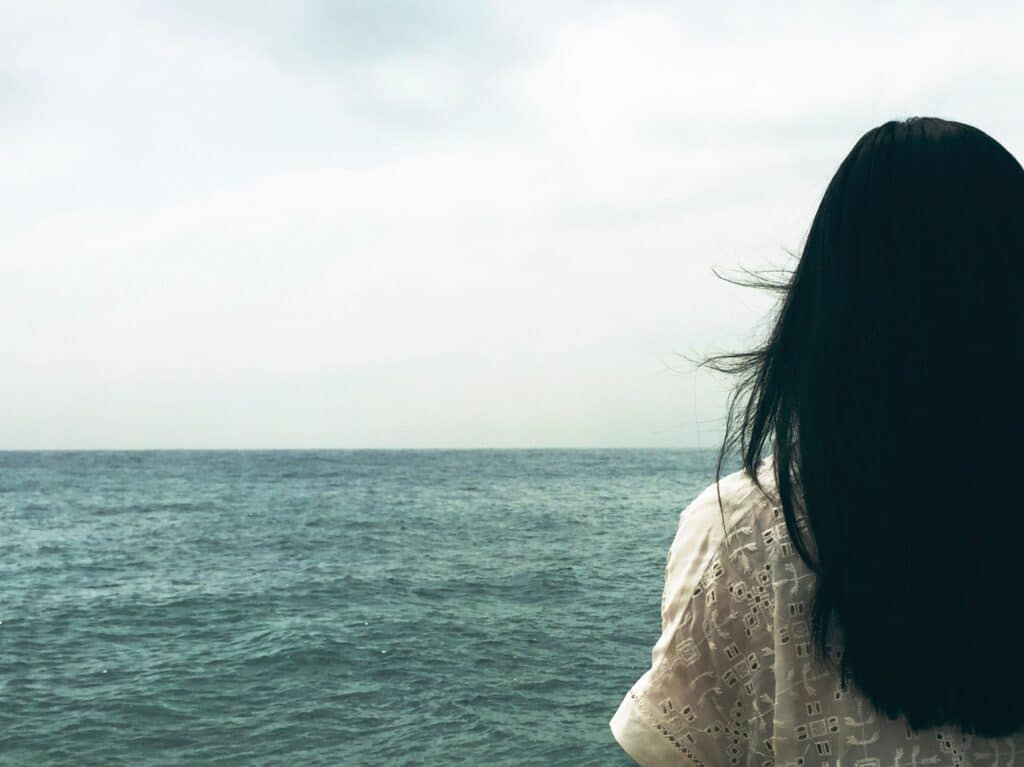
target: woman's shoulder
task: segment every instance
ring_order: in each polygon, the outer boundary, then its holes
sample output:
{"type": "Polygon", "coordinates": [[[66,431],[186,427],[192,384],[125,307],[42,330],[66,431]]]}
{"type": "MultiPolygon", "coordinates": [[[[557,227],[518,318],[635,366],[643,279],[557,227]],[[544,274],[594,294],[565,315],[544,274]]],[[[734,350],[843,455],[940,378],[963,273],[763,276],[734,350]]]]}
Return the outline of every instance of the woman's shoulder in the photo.
{"type": "Polygon", "coordinates": [[[716,482],[712,482],[704,488],[693,501],[693,505],[718,507],[720,498],[720,508],[727,516],[742,517],[753,514],[758,514],[779,506],[773,456],[769,456],[756,463],[756,479],[745,467],[723,476],[716,482]]]}
{"type": "Polygon", "coordinates": [[[782,536],[785,524],[778,498],[773,458],[768,456],[756,465],[757,482],[744,468],[723,476],[716,482],[711,482],[695,497],[682,513],[679,527],[683,537],[692,543],[701,540],[717,552],[724,550],[734,554],[738,547],[748,549],[758,556],[770,556],[769,545],[782,536]]]}

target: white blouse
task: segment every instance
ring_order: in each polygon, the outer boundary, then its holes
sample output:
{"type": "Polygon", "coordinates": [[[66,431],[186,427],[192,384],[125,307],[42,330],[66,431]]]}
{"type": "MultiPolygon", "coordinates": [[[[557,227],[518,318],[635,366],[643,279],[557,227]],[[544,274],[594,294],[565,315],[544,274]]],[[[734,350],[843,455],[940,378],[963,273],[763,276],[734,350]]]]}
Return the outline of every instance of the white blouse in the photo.
{"type": "MultiPolygon", "coordinates": [[[[813,667],[809,621],[814,578],[791,543],[776,493],[771,457],[759,464],[758,476],[773,498],[767,498],[741,469],[719,482],[732,556],[726,546],[715,484],[709,486],[683,510],[666,562],[661,634],[651,651],[651,667],[632,685],[610,721],[611,732],[623,749],[643,767],[686,765],[741,765],[748,767],[898,767],[947,765],[961,767],[1024,767],[1024,735],[990,739],[964,734],[948,726],[912,733],[903,718],[891,720],[875,711],[850,684],[841,691],[837,672],[826,674],[813,667]]],[[[798,509],[798,525],[813,559],[816,549],[798,509]]],[[[838,661],[842,649],[828,648],[838,661]]]]}

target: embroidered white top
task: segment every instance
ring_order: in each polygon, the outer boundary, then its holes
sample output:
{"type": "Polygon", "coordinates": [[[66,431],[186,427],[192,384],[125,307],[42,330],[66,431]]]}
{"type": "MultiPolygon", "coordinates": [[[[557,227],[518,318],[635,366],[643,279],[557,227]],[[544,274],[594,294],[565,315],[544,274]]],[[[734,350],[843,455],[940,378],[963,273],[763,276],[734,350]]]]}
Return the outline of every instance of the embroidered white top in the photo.
{"type": "MultiPolygon", "coordinates": [[[[619,745],[642,767],[689,765],[761,767],[910,767],[914,765],[973,767],[1011,766],[1018,753],[1024,760],[1024,735],[991,740],[946,727],[913,733],[902,718],[891,720],[879,714],[850,686],[841,691],[837,673],[825,674],[812,665],[809,616],[814,577],[792,545],[776,495],[772,458],[761,462],[757,474],[770,495],[766,497],[742,470],[722,478],[719,485],[729,538],[727,547],[715,484],[710,485],[683,510],[667,559],[661,609],[663,629],[651,652],[651,666],[630,688],[609,723],[619,745]]],[[[816,550],[798,509],[798,523],[813,559],[816,550]]],[[[833,658],[841,658],[841,649],[829,648],[833,658]]]]}

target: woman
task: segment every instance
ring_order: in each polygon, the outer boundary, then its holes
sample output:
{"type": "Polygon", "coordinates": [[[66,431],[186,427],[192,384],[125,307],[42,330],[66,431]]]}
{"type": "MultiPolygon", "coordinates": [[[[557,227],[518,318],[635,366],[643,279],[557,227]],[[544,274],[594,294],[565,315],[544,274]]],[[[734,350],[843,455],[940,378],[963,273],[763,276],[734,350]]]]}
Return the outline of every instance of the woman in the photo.
{"type": "Polygon", "coordinates": [[[746,284],[779,290],[782,296],[769,338],[754,351],[713,357],[700,364],[742,376],[731,401],[715,482],[684,509],[666,563],[661,635],[652,648],[650,668],[626,694],[610,723],[617,742],[641,765],[986,765],[1024,762],[1024,666],[1018,619],[1024,605],[1019,565],[1024,559],[1024,503],[1019,485],[1024,454],[1024,168],[993,138],[968,124],[917,116],[881,124],[860,137],[825,190],[794,272],[781,282],[760,279],[746,284]],[[738,445],[742,469],[721,479],[724,456],[738,445]]]}

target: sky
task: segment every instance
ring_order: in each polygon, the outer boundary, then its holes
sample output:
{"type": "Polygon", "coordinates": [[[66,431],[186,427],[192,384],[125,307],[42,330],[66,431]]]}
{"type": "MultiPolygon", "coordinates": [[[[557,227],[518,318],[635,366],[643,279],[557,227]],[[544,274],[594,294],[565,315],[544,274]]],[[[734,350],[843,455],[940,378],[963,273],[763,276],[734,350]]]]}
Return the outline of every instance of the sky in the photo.
{"type": "Polygon", "coordinates": [[[924,114],[971,123],[1024,157],[1024,82],[1019,39],[1024,7],[1010,3],[800,3],[424,0],[345,2],[33,2],[0,2],[0,339],[0,449],[719,447],[732,380],[684,359],[749,348],[763,337],[777,296],[728,283],[745,269],[791,268],[830,177],[861,134],[888,120],[924,114]]]}

